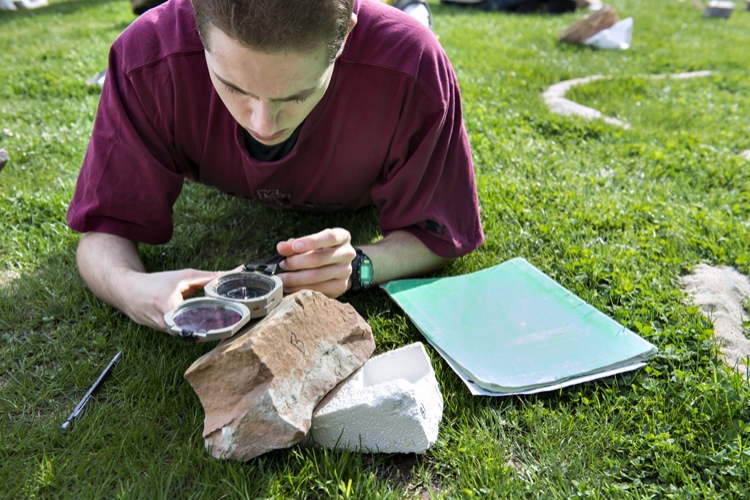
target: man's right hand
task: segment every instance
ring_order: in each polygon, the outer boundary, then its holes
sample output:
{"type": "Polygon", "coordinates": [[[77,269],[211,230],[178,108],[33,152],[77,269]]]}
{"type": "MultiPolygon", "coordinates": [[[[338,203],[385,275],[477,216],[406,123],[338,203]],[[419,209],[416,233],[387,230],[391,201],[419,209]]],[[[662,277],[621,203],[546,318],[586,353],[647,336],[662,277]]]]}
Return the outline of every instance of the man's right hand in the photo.
{"type": "Polygon", "coordinates": [[[128,239],[105,233],[90,232],[82,234],[77,252],[77,261],[80,274],[93,293],[99,298],[123,312],[136,322],[160,331],[165,331],[163,315],[200,289],[220,273],[190,269],[153,273],[147,273],[139,256],[136,244],[128,239]]]}
{"type": "Polygon", "coordinates": [[[190,269],[152,273],[130,272],[123,281],[124,289],[121,293],[121,299],[123,303],[122,311],[130,317],[134,322],[165,332],[164,314],[168,312],[201,289],[219,273],[190,269]]]}

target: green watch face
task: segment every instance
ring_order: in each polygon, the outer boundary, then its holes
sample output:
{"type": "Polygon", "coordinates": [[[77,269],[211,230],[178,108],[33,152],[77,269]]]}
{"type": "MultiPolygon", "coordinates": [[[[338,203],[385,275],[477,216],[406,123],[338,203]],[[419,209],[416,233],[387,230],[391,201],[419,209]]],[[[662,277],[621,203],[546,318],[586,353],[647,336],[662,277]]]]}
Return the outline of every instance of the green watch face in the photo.
{"type": "Polygon", "coordinates": [[[373,276],[373,269],[372,264],[369,258],[364,258],[361,262],[359,272],[359,280],[362,288],[368,288],[372,282],[373,276]]]}

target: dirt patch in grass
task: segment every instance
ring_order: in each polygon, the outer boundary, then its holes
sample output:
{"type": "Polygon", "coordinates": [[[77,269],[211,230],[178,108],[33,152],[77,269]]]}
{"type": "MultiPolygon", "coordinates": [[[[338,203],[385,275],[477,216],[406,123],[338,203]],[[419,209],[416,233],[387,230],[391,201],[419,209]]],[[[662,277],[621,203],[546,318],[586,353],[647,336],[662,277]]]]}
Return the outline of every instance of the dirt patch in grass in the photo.
{"type": "MultiPolygon", "coordinates": [[[[406,498],[415,499],[430,499],[432,494],[434,495],[440,491],[440,485],[434,476],[428,485],[424,484],[418,479],[416,484],[413,472],[415,467],[419,467],[420,463],[424,463],[429,462],[429,455],[405,454],[396,454],[379,466],[377,474],[379,478],[388,481],[392,486],[405,488],[405,494],[406,498]]],[[[363,465],[367,466],[372,462],[372,458],[365,456],[363,465]]]]}
{"type": "Polygon", "coordinates": [[[0,288],[3,288],[11,283],[20,277],[20,276],[17,272],[13,271],[0,271],[0,288]]]}
{"type": "Polygon", "coordinates": [[[747,309],[747,302],[750,295],[750,279],[729,267],[714,267],[701,264],[696,266],[692,275],[684,276],[680,280],[690,299],[713,324],[715,336],[727,364],[744,374],[748,374],[748,362],[750,358],[750,341],[745,334],[750,320],[747,309]]]}

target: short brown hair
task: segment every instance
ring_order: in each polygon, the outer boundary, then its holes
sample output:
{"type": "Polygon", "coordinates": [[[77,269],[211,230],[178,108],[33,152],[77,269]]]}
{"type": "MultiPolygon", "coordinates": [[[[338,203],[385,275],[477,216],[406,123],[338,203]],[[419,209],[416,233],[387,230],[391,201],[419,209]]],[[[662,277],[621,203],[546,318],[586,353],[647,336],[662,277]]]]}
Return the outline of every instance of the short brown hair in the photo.
{"type": "Polygon", "coordinates": [[[333,61],[347,34],[354,0],[192,0],[197,27],[204,45],[209,50],[209,27],[213,26],[241,44],[253,50],[269,53],[294,51],[304,53],[315,51],[322,46],[327,46],[330,62],[333,61]]]}

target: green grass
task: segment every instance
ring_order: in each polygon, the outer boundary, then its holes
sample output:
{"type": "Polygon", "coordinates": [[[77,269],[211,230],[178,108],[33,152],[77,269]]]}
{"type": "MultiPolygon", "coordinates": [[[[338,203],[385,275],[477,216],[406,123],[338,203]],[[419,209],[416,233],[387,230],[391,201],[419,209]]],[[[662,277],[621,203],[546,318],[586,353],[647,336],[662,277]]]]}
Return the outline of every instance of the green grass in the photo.
{"type": "MultiPolygon", "coordinates": [[[[738,7],[729,20],[706,20],[688,1],[613,0],[621,17],[635,17],[633,46],[627,51],[600,51],[557,43],[555,36],[581,14],[556,17],[491,14],[432,4],[436,31],[454,65],[461,84],[466,124],[473,150],[486,244],[443,271],[447,275],[467,273],[520,255],[601,310],[659,347],[659,356],[637,372],[538,396],[474,399],[437,353],[429,349],[446,404],[438,442],[425,456],[369,455],[295,447],[241,463],[214,460],[203,451],[201,402],[181,376],[190,364],[213,346],[186,344],[136,325],[92,296],[78,277],[74,257],[78,236],[66,228],[64,217],[93,120],[99,94],[82,83],[105,66],[108,45],[133,18],[126,1],[52,1],[49,7],[30,12],[0,12],[0,145],[12,158],[0,175],[0,276],[18,276],[0,292],[0,497],[23,498],[402,498],[428,491],[437,498],[533,497],[550,498],[747,498],[750,481],[750,391],[745,380],[718,360],[710,323],[685,302],[676,279],[702,261],[750,272],[750,163],[736,154],[750,148],[750,14],[738,7]],[[632,124],[629,130],[548,113],[539,95],[551,83],[594,74],[612,78],[573,89],[568,97],[632,124]],[[58,434],[58,427],[108,360],[121,348],[125,356],[68,436],[58,434]],[[715,71],[709,78],[686,81],[645,79],[643,75],[705,69],[715,71]]],[[[176,205],[176,235],[167,246],[141,248],[150,270],[186,267],[221,269],[262,256],[279,240],[338,224],[351,229],[357,242],[378,238],[375,211],[322,215],[274,212],[196,185],[188,185],[176,205]]],[[[373,328],[378,353],[421,339],[419,333],[383,293],[375,291],[352,301],[373,328]]]]}

